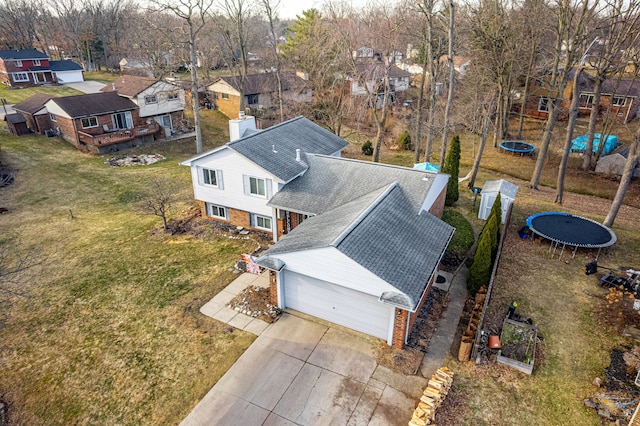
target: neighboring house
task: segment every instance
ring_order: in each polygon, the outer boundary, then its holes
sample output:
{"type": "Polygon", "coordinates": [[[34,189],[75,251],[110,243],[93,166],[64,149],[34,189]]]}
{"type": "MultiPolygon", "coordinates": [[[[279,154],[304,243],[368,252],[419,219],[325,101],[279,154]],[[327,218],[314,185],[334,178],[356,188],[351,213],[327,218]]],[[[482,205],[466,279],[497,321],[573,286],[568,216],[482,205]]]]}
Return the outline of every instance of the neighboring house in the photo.
{"type": "Polygon", "coordinates": [[[142,76],[146,77],[153,78],[152,65],[147,61],[142,59],[132,58],[122,58],[119,62],[119,67],[122,74],[142,76]]]}
{"type": "MultiPolygon", "coordinates": [[[[276,75],[272,73],[263,73],[259,74],[247,75],[244,92],[244,105],[252,109],[261,109],[265,110],[278,107],[277,93],[278,89],[276,75]]],[[[212,97],[215,106],[229,118],[237,118],[240,110],[240,90],[239,81],[233,77],[220,77],[207,87],[212,97]]],[[[282,95],[284,103],[301,103],[312,102],[312,92],[310,83],[293,73],[283,73],[281,77],[283,89],[282,95]]]]}
{"type": "Polygon", "coordinates": [[[55,82],[52,72],[50,68],[49,57],[45,54],[35,49],[27,49],[25,50],[0,50],[0,82],[10,86],[23,87],[46,83],[51,83],[55,82]]]}
{"type": "Polygon", "coordinates": [[[54,61],[50,60],[47,55],[35,49],[29,49],[25,50],[0,50],[0,82],[12,86],[22,87],[42,84],[79,82],[84,80],[82,66],[70,60],[54,61]]]}
{"type": "Polygon", "coordinates": [[[286,184],[305,172],[307,168],[306,163],[297,160],[301,152],[314,153],[339,156],[348,143],[337,136],[303,117],[293,119],[261,131],[256,131],[254,117],[247,117],[230,121],[231,142],[215,149],[194,157],[181,163],[191,167],[195,199],[199,201],[204,216],[238,226],[263,231],[271,234],[277,239],[277,219],[273,208],[267,205],[267,201],[286,184]]]}
{"type": "Polygon", "coordinates": [[[49,100],[53,98],[51,95],[41,93],[37,93],[19,103],[14,105],[13,109],[24,117],[29,130],[34,133],[45,134],[45,131],[51,129],[51,124],[48,113],[44,107],[49,100]]]}
{"type": "MultiPolygon", "coordinates": [[[[623,123],[629,122],[640,114],[640,81],[622,78],[605,80],[602,84],[600,103],[598,111],[599,118],[608,115],[623,123]]],[[[546,119],[550,110],[552,99],[557,98],[553,101],[559,104],[560,110],[558,116],[559,120],[567,119],[570,105],[573,94],[573,76],[575,71],[571,70],[565,90],[561,96],[557,96],[557,89],[552,92],[549,86],[549,78],[532,78],[529,85],[529,94],[524,101],[525,115],[540,119],[546,119]]],[[[588,72],[582,72],[578,79],[578,89],[580,98],[579,109],[579,114],[583,116],[590,116],[594,100],[594,78],[588,72]]],[[[523,104],[515,104],[516,108],[521,108],[523,104]]]]}
{"type": "MultiPolygon", "coordinates": [[[[348,82],[346,86],[347,94],[354,97],[367,95],[367,88],[370,94],[376,94],[380,103],[384,95],[384,87],[385,65],[381,62],[373,62],[371,63],[361,63],[356,65],[356,75],[351,75],[347,77],[348,82]]],[[[388,103],[395,103],[397,93],[406,91],[409,87],[412,74],[399,68],[397,65],[391,65],[388,70],[389,82],[389,86],[388,103]]]]}
{"type": "Polygon", "coordinates": [[[124,149],[135,147],[154,140],[154,136],[160,132],[160,126],[154,122],[147,124],[145,120],[140,118],[138,106],[130,100],[120,96],[114,92],[105,92],[55,98],[50,99],[36,115],[47,115],[49,123],[49,129],[81,150],[99,154],[114,152],[124,149]]]}
{"type": "Polygon", "coordinates": [[[231,136],[241,138],[180,164],[191,166],[195,198],[200,201],[206,215],[228,223],[272,232],[277,243],[259,257],[257,263],[270,270],[270,301],[282,308],[294,309],[381,338],[391,345],[402,348],[430,291],[442,257],[455,229],[439,219],[444,207],[448,176],[400,167],[341,158],[339,153],[348,143],[301,116],[259,132],[254,131],[251,117],[241,120],[231,120],[231,136]]]}
{"type": "Polygon", "coordinates": [[[77,82],[84,82],[83,67],[71,60],[62,60],[58,61],[52,60],[50,62],[50,66],[55,82],[62,84],[77,82]]]}
{"type": "Polygon", "coordinates": [[[142,120],[152,119],[165,129],[165,136],[170,135],[172,129],[177,126],[183,118],[185,103],[185,96],[184,91],[181,87],[169,82],[151,78],[129,75],[123,75],[111,84],[104,87],[101,91],[106,92],[115,91],[121,96],[129,99],[139,107],[139,115],[142,120]]]}

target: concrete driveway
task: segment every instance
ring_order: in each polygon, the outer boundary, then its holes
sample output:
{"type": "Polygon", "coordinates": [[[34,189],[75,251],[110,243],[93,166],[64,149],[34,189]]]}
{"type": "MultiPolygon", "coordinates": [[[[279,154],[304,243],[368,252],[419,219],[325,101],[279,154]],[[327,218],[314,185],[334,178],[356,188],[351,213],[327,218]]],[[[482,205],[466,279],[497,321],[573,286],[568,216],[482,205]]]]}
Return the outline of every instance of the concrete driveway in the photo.
{"type": "Polygon", "coordinates": [[[208,393],[183,422],[181,426],[209,425],[406,425],[427,382],[423,377],[397,374],[376,364],[374,351],[379,342],[362,334],[285,313],[279,321],[267,327],[257,339],[208,393]]]}
{"type": "Polygon", "coordinates": [[[67,83],[64,85],[86,93],[98,93],[106,84],[96,81],[90,80],[88,81],[79,82],[71,83],[67,83]]]}

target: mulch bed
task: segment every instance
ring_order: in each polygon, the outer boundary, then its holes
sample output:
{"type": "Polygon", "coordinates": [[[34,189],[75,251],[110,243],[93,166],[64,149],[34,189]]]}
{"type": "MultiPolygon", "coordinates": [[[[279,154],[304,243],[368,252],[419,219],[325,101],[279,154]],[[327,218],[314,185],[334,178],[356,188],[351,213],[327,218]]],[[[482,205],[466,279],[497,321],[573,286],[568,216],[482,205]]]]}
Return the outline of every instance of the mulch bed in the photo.
{"type": "Polygon", "coordinates": [[[233,298],[227,306],[232,309],[251,317],[260,319],[269,323],[275,322],[282,314],[282,310],[277,307],[269,303],[269,289],[258,286],[249,286],[233,298]]]}
{"type": "Polygon", "coordinates": [[[431,338],[437,329],[442,316],[448,305],[447,292],[434,287],[429,294],[417,318],[414,326],[409,336],[408,342],[408,346],[416,348],[424,352],[427,348],[431,338]]]}

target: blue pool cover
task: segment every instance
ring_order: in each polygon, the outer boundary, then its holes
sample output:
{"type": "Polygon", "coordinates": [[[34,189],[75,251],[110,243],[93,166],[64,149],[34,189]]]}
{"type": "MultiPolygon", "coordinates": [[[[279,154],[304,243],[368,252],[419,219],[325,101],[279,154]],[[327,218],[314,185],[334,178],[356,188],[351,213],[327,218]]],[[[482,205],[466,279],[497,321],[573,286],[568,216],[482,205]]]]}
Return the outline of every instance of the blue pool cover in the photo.
{"type": "MultiPolygon", "coordinates": [[[[571,152],[586,152],[586,147],[587,135],[585,135],[576,137],[572,142],[571,152]]],[[[618,143],[618,136],[608,135],[602,152],[603,156],[608,154],[615,149],[618,143]]],[[[598,133],[594,134],[593,149],[593,153],[597,152],[600,142],[602,135],[598,133]]]]}

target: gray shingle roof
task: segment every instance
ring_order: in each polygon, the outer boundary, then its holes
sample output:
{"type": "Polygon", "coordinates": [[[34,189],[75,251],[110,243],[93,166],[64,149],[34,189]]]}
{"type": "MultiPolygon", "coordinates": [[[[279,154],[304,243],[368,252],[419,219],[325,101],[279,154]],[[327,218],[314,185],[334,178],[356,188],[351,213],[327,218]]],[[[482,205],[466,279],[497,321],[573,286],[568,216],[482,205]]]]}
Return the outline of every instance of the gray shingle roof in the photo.
{"type": "Polygon", "coordinates": [[[14,110],[30,114],[34,114],[43,108],[48,101],[54,97],[50,95],[43,93],[37,93],[19,103],[14,105],[13,108],[14,110]]]}
{"type": "Polygon", "coordinates": [[[398,183],[393,183],[336,208],[329,213],[309,218],[297,227],[277,244],[263,253],[257,262],[265,266],[271,265],[278,254],[314,248],[334,247],[393,286],[397,291],[379,295],[382,301],[413,311],[417,308],[419,301],[455,229],[426,211],[416,215],[414,204],[398,183]]]}
{"type": "Polygon", "coordinates": [[[251,134],[238,140],[227,143],[227,146],[274,175],[287,182],[299,175],[307,169],[307,165],[301,161],[296,161],[296,149],[300,149],[303,153],[332,154],[346,147],[348,143],[339,137],[304,117],[300,116],[256,133],[251,134]]]}
{"type": "Polygon", "coordinates": [[[85,117],[95,115],[100,115],[117,112],[134,110],[138,106],[130,100],[120,96],[115,92],[102,92],[100,93],[95,93],[55,98],[52,101],[54,102],[68,114],[73,118],[85,117]]]}
{"type": "Polygon", "coordinates": [[[8,60],[15,59],[19,60],[30,59],[49,59],[47,55],[35,49],[25,49],[23,50],[0,50],[0,58],[4,60],[8,60]]]}
{"type": "Polygon", "coordinates": [[[71,60],[54,60],[50,61],[50,70],[58,72],[63,71],[78,71],[83,70],[83,67],[79,64],[76,63],[71,60]]]}
{"type": "Polygon", "coordinates": [[[271,198],[268,204],[274,207],[314,215],[318,215],[342,205],[355,198],[360,197],[383,186],[396,182],[404,189],[413,207],[412,212],[417,213],[431,187],[434,179],[432,174],[425,171],[356,160],[318,155],[305,155],[304,160],[310,167],[305,174],[288,184],[271,198]]]}

